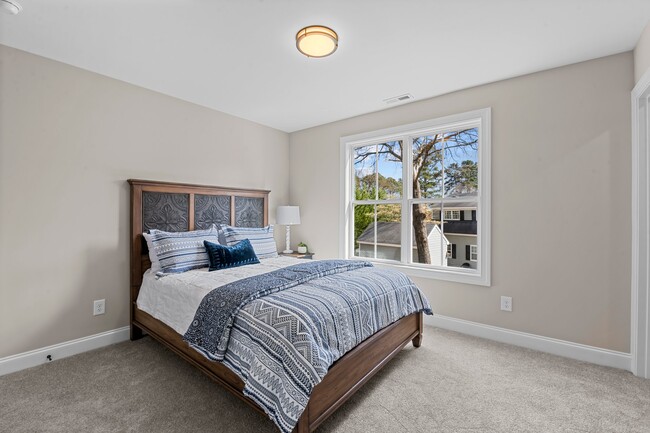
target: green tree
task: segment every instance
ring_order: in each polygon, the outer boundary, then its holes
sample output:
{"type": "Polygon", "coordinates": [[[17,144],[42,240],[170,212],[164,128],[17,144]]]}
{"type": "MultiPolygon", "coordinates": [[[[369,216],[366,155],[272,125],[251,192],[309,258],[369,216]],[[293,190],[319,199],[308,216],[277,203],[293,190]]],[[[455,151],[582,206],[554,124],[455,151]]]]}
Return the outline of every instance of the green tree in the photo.
{"type": "MultiPolygon", "coordinates": [[[[369,174],[361,178],[357,178],[357,188],[365,188],[369,190],[372,189],[374,192],[375,182],[377,182],[380,199],[383,199],[395,197],[400,197],[402,190],[402,183],[401,179],[395,179],[391,177],[385,177],[380,173],[375,174],[369,174]]],[[[374,199],[374,197],[368,199],[374,199]]]]}
{"type": "Polygon", "coordinates": [[[445,195],[459,195],[475,193],[478,189],[478,164],[470,160],[464,160],[460,165],[454,162],[445,168],[445,180],[444,184],[445,188],[445,195]]]}
{"type": "MultiPolygon", "coordinates": [[[[354,237],[355,241],[359,237],[368,226],[374,222],[374,205],[356,205],[354,208],[354,231],[355,229],[354,237]]],[[[359,184],[355,190],[355,200],[371,200],[375,199],[375,191],[374,187],[368,187],[367,185],[359,184]]],[[[355,244],[355,249],[358,247],[355,244]]]]}
{"type": "MultiPolygon", "coordinates": [[[[357,239],[368,227],[374,223],[375,217],[375,205],[356,205],[354,211],[355,230],[354,239],[357,239]]],[[[401,206],[394,204],[376,205],[377,219],[378,222],[399,222],[401,219],[401,206]]],[[[355,195],[355,200],[376,200],[374,183],[370,179],[374,179],[374,175],[370,175],[358,180],[355,195]]],[[[391,178],[383,178],[387,180],[386,184],[392,187],[400,186],[393,191],[401,193],[401,182],[391,178]]],[[[381,200],[388,198],[388,193],[385,189],[379,188],[377,197],[381,200]]]]}

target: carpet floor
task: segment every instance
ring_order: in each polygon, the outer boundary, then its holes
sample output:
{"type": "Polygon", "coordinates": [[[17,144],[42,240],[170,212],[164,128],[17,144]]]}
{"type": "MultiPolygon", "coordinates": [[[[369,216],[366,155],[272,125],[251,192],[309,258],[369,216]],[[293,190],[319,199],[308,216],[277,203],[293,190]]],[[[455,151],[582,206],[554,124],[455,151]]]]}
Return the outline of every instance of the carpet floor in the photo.
{"type": "MultiPolygon", "coordinates": [[[[625,371],[588,364],[434,328],[427,328],[422,348],[416,349],[409,345],[376,376],[319,428],[320,432],[650,432],[650,381],[637,378],[625,371]]],[[[174,354],[149,337],[135,342],[126,342],[0,377],[0,432],[277,432],[273,423],[219,387],[174,354]]]]}

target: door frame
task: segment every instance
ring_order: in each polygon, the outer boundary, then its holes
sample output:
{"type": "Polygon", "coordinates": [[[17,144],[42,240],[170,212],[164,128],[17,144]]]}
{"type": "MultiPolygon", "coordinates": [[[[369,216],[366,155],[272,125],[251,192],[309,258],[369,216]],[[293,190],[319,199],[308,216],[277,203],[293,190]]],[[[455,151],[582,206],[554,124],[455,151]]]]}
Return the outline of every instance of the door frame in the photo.
{"type": "Polygon", "coordinates": [[[649,181],[650,131],[650,70],[647,70],[631,92],[632,118],[632,245],[631,312],[631,370],[634,375],[650,379],[650,291],[649,287],[650,279],[650,185],[649,181]]]}

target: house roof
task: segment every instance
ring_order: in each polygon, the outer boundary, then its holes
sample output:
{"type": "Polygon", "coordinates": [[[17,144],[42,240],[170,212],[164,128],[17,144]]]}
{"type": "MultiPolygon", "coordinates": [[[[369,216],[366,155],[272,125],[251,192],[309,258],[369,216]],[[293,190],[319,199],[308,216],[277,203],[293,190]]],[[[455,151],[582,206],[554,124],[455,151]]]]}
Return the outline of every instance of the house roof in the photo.
{"type": "MultiPolygon", "coordinates": [[[[377,222],[377,243],[384,244],[401,245],[401,223],[397,222],[377,222]]],[[[366,243],[374,243],[374,224],[370,224],[362,233],[357,240],[357,242],[366,243]]],[[[436,224],[431,223],[427,225],[427,236],[433,230],[436,224]]]]}
{"type": "MultiPolygon", "coordinates": [[[[377,222],[377,244],[397,245],[401,245],[401,223],[397,222],[377,222]]],[[[448,221],[444,223],[444,232],[451,235],[456,234],[466,234],[477,235],[477,221],[448,221]]],[[[357,240],[357,242],[364,243],[374,243],[374,224],[370,224],[362,233],[357,240]]],[[[431,223],[427,223],[427,236],[438,224],[431,223]]]]}
{"type": "Polygon", "coordinates": [[[463,199],[463,201],[455,202],[450,202],[448,201],[444,203],[444,209],[449,210],[456,210],[460,209],[473,210],[478,207],[478,197],[476,192],[471,192],[467,193],[457,194],[452,197],[455,199],[463,199]]]}

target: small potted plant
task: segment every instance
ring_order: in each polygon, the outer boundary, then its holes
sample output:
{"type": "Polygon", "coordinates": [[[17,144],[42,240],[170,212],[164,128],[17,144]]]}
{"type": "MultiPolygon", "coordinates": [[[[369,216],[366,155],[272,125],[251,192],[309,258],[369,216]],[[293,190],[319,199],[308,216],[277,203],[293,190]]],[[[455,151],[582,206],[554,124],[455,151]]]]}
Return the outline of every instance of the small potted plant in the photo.
{"type": "Polygon", "coordinates": [[[302,242],[298,244],[298,252],[301,254],[303,254],[307,253],[308,249],[307,245],[304,243],[302,242]]]}

